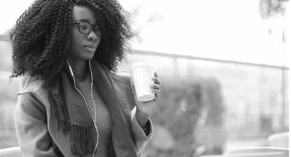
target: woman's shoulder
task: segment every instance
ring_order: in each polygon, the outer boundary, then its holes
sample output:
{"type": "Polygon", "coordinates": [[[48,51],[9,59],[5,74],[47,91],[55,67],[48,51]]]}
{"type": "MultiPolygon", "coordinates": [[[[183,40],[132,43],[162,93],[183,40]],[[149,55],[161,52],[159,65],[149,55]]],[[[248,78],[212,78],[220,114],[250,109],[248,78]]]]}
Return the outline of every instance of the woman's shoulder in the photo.
{"type": "Polygon", "coordinates": [[[41,104],[47,108],[51,107],[49,106],[50,102],[49,101],[51,92],[50,91],[54,90],[57,85],[57,84],[51,85],[53,84],[48,84],[48,82],[46,80],[42,79],[34,78],[30,76],[24,76],[21,81],[19,91],[17,94],[19,99],[22,100],[22,99],[26,99],[26,101],[18,101],[21,102],[39,102],[35,104],[38,105],[40,105],[41,104]]]}
{"type": "Polygon", "coordinates": [[[20,82],[18,94],[23,94],[29,92],[33,92],[38,93],[42,91],[45,91],[47,88],[46,81],[42,79],[38,79],[30,76],[23,76],[20,82]]]}
{"type": "Polygon", "coordinates": [[[23,76],[21,79],[19,91],[17,94],[18,95],[17,100],[16,108],[17,112],[24,112],[32,116],[36,116],[39,115],[35,113],[44,112],[45,110],[48,106],[48,91],[45,86],[45,81],[43,80],[34,78],[30,76],[23,76]],[[37,109],[39,112],[36,112],[37,109]]]}

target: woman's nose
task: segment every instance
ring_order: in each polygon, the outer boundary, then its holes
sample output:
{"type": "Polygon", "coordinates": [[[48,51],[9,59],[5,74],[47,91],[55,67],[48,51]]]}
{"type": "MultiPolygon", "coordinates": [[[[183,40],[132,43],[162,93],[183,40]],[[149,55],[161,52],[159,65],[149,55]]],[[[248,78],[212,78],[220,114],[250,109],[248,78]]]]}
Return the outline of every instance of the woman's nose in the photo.
{"type": "Polygon", "coordinates": [[[98,31],[96,34],[96,32],[92,30],[88,35],[88,39],[90,40],[94,40],[101,39],[101,35],[98,31]]]}

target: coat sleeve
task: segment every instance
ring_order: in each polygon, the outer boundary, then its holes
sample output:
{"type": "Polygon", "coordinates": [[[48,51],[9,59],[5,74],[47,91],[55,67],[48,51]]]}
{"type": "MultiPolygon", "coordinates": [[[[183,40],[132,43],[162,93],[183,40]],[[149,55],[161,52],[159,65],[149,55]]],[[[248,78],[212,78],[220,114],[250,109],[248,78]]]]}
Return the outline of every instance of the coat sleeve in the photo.
{"type": "Polygon", "coordinates": [[[148,141],[152,138],[153,134],[153,128],[151,120],[149,118],[149,132],[147,135],[144,131],[139,124],[136,118],[136,104],[130,82],[131,76],[129,72],[127,71],[122,71],[124,72],[115,73],[117,74],[112,77],[116,79],[114,80],[117,82],[119,82],[119,87],[120,85],[123,90],[124,91],[119,91],[127,96],[125,96],[129,104],[129,105],[131,109],[131,118],[133,138],[135,143],[138,154],[140,156],[143,152],[148,141]]]}
{"type": "Polygon", "coordinates": [[[149,132],[147,135],[144,131],[139,124],[137,120],[135,115],[136,111],[136,107],[134,107],[131,113],[132,121],[132,128],[135,141],[136,148],[139,156],[143,153],[144,150],[146,145],[151,138],[152,138],[153,134],[153,128],[151,120],[149,118],[149,132]]]}
{"type": "Polygon", "coordinates": [[[46,110],[44,104],[39,101],[33,93],[25,93],[18,96],[15,111],[14,118],[15,116],[15,122],[17,139],[23,155],[23,157],[57,157],[53,149],[52,144],[52,140],[49,134],[47,126],[47,121],[46,110]]]}

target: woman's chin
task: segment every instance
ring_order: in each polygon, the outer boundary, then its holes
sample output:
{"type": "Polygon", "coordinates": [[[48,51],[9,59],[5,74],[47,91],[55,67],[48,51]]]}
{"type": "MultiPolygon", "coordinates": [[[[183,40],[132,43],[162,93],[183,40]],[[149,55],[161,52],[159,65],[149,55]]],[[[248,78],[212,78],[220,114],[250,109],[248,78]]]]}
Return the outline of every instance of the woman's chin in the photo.
{"type": "Polygon", "coordinates": [[[83,58],[87,60],[90,59],[92,59],[94,57],[95,51],[93,52],[88,52],[84,53],[83,58]]]}

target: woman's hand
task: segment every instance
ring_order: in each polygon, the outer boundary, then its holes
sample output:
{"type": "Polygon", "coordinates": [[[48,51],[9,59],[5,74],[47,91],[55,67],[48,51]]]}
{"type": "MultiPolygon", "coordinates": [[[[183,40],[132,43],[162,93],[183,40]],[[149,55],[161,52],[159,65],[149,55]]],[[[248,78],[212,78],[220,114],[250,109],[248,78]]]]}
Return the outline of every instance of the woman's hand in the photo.
{"type": "Polygon", "coordinates": [[[153,113],[154,110],[157,106],[159,98],[160,86],[160,79],[159,81],[156,71],[153,78],[152,78],[154,82],[154,85],[151,87],[154,93],[155,93],[155,97],[153,100],[145,102],[141,102],[137,100],[136,95],[135,89],[133,83],[132,79],[131,81],[132,89],[134,90],[133,92],[137,107],[136,117],[138,121],[142,127],[145,125],[148,120],[149,116],[153,113]]]}

